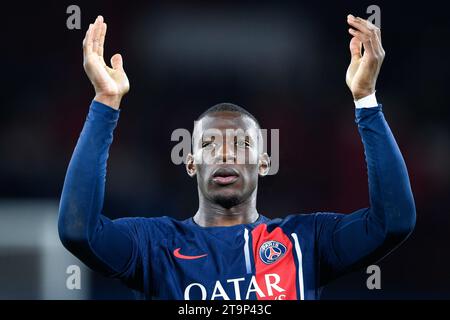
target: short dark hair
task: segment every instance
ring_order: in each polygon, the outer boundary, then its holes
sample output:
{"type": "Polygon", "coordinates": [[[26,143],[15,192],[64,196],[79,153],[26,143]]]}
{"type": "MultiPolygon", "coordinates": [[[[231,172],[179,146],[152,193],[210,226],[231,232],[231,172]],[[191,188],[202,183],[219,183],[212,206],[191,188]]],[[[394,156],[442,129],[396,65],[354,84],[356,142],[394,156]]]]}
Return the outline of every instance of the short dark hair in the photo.
{"type": "Polygon", "coordinates": [[[245,109],[244,108],[232,103],[225,102],[223,103],[219,103],[209,108],[200,115],[197,119],[197,121],[201,120],[202,118],[215,112],[229,111],[230,112],[236,112],[249,117],[256,123],[258,128],[260,128],[260,125],[258,121],[255,116],[253,116],[250,112],[245,109]]]}

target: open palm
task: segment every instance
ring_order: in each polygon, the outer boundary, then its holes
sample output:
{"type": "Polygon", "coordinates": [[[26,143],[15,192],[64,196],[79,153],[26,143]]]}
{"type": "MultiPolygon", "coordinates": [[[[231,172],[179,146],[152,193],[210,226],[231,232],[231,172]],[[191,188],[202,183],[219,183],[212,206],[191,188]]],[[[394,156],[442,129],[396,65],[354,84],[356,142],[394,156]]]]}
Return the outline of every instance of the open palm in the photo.
{"type": "Polygon", "coordinates": [[[129,91],[129,81],[123,67],[123,62],[121,54],[115,54],[111,59],[111,67],[107,66],[104,60],[104,44],[107,26],[103,21],[103,17],[99,15],[94,24],[90,24],[89,28],[83,41],[84,67],[86,73],[95,89],[96,97],[114,97],[119,99],[129,91]]]}

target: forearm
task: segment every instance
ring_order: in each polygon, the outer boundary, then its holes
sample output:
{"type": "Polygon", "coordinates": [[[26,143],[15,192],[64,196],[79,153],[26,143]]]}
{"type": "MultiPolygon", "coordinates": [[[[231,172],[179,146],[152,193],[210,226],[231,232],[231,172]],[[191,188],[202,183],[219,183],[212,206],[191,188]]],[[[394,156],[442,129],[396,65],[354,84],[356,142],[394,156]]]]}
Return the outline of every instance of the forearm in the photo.
{"type": "Polygon", "coordinates": [[[364,146],[368,175],[370,207],[359,210],[351,214],[339,216],[330,215],[326,229],[331,228],[332,236],[328,238],[326,232],[322,233],[321,249],[324,253],[325,266],[329,266],[331,272],[324,272],[332,278],[341,273],[379,260],[401,243],[413,230],[415,223],[415,207],[405,163],[395,140],[384,118],[380,105],[373,108],[356,109],[356,123],[364,146]]]}
{"type": "Polygon", "coordinates": [[[94,101],[91,105],[87,118],[71,159],[66,175],[60,203],[58,227],[61,240],[68,250],[94,269],[108,273],[113,273],[122,268],[131,254],[132,244],[128,236],[115,227],[112,221],[101,215],[103,203],[108,152],[113,139],[113,132],[119,117],[119,111],[94,101]]]}
{"type": "Polygon", "coordinates": [[[382,226],[388,241],[398,242],[407,237],[414,227],[415,223],[415,206],[408,175],[407,169],[402,155],[391,131],[383,115],[381,105],[375,108],[370,108],[356,109],[356,121],[361,138],[364,146],[368,175],[370,205],[369,218],[374,220],[382,226]]]}

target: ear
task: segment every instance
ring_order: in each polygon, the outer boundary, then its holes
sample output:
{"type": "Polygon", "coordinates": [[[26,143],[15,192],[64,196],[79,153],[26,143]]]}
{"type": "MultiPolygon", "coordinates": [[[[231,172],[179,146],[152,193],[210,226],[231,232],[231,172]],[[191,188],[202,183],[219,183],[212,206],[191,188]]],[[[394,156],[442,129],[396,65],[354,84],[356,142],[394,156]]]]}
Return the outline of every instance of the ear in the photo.
{"type": "Polygon", "coordinates": [[[190,153],[189,153],[186,158],[186,170],[188,174],[190,177],[194,177],[196,174],[196,166],[194,162],[194,156],[190,153]]]}
{"type": "Polygon", "coordinates": [[[271,163],[271,161],[269,155],[265,152],[260,155],[258,165],[258,172],[261,177],[263,177],[267,175],[270,169],[271,163]]]}

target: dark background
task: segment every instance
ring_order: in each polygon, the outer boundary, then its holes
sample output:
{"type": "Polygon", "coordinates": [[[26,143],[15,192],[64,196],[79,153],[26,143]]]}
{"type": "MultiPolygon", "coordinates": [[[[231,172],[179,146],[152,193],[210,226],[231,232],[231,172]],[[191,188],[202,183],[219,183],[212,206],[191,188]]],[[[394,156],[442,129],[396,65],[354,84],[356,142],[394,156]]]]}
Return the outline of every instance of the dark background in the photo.
{"type": "MultiPolygon", "coordinates": [[[[207,108],[219,102],[231,102],[243,106],[258,118],[263,128],[280,128],[280,169],[278,174],[262,179],[259,188],[259,212],[270,217],[282,217],[288,214],[327,211],[348,213],[368,205],[367,177],[362,147],[354,120],[354,108],[351,95],[345,83],[345,74],[350,58],[346,17],[349,12],[367,18],[366,9],[371,3],[380,6],[382,35],[386,56],[377,85],[377,97],[406,160],[417,207],[417,226],[409,240],[380,264],[382,272],[382,290],[369,291],[365,284],[367,276],[364,271],[351,274],[335,282],[324,290],[323,298],[339,299],[450,298],[450,212],[448,202],[450,174],[448,86],[450,37],[449,10],[442,2],[332,1],[284,2],[276,1],[94,1],[57,1],[27,4],[2,4],[1,39],[0,199],[59,199],[66,169],[95,91],[83,72],[81,43],[88,25],[101,13],[108,24],[105,48],[106,62],[114,53],[121,52],[132,89],[123,101],[121,116],[110,155],[104,211],[108,217],[169,215],[184,219],[194,214],[198,206],[196,182],[188,177],[183,166],[171,163],[170,152],[175,143],[170,140],[172,131],[178,128],[192,129],[194,119],[207,108]],[[81,7],[82,30],[68,30],[66,9],[71,3],[81,7]]],[[[132,298],[131,294],[116,282],[94,275],[90,298],[132,298]]]]}

